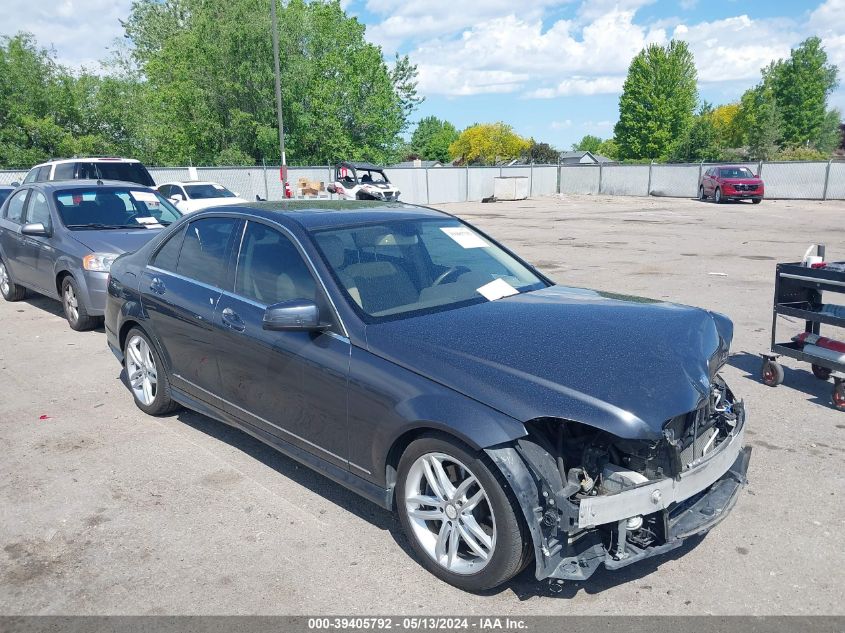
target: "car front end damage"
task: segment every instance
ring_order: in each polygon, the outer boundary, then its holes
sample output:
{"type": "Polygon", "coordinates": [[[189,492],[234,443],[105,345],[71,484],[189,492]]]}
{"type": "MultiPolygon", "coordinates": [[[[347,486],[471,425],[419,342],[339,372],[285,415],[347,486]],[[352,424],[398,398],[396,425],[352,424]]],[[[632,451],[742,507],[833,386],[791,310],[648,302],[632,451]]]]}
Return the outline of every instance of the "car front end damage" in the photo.
{"type": "Polygon", "coordinates": [[[696,409],[666,421],[660,434],[650,439],[625,439],[587,425],[555,418],[535,419],[525,425],[529,434],[510,445],[485,449],[510,483],[525,516],[534,541],[537,579],[587,580],[602,563],[609,569],[616,569],[677,548],[690,536],[704,534],[721,521],[731,510],[746,479],[751,447],[744,447],[745,409],[718,375],[713,380],[710,393],[696,409]]]}

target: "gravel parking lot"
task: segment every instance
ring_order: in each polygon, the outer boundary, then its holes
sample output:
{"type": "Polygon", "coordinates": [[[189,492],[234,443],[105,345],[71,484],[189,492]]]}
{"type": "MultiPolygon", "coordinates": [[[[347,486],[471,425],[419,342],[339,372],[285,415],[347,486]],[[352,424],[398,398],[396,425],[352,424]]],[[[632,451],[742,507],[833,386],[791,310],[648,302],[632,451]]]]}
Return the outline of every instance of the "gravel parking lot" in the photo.
{"type": "MultiPolygon", "coordinates": [[[[443,205],[501,240],[560,283],[662,298],[721,311],[735,320],[736,333],[726,379],[747,402],[752,453],[749,485],[731,516],[706,537],[670,555],[612,573],[601,569],[588,583],[567,583],[559,594],[533,579],[533,566],[508,585],[486,595],[469,595],[442,583],[414,562],[393,516],[234,429],[189,411],[158,419],[142,415],[119,380],[120,367],[107,348],[104,332],[73,333],[60,315],[58,303],[33,295],[16,305],[0,301],[0,465],[0,613],[5,614],[615,614],[844,614],[845,552],[839,539],[845,528],[845,415],[829,406],[831,384],[814,379],[807,366],[785,359],[786,383],[774,390],[759,383],[759,353],[768,350],[775,261],[797,261],[811,242],[827,242],[829,258],[845,259],[845,202],[766,201],[761,205],[718,205],[690,200],[569,196],[508,203],[443,205]]],[[[783,321],[783,333],[803,330],[803,323],[783,321]]]]}

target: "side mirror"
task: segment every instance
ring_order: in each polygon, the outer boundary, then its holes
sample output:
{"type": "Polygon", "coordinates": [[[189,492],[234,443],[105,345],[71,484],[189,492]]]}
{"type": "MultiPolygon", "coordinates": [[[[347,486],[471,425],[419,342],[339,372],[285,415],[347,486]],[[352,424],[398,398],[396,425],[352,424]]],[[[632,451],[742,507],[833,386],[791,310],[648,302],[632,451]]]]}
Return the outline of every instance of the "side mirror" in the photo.
{"type": "Polygon", "coordinates": [[[336,188],[334,184],[329,184],[328,186],[327,184],[326,190],[331,194],[335,194],[336,192],[336,188]]]}
{"type": "Polygon", "coordinates": [[[319,308],[313,301],[302,299],[295,299],[269,306],[266,310],[263,320],[263,329],[274,331],[315,331],[324,329],[328,326],[320,325],[319,308]]]}
{"type": "Polygon", "coordinates": [[[14,181],[10,183],[10,186],[14,187],[18,187],[20,186],[20,182],[16,181],[14,181]]]}
{"type": "Polygon", "coordinates": [[[43,223],[30,223],[22,226],[21,233],[28,236],[50,237],[51,233],[44,225],[43,223]]]}
{"type": "Polygon", "coordinates": [[[266,198],[262,198],[260,195],[256,194],[255,199],[256,197],[256,201],[266,201],[266,198]]]}

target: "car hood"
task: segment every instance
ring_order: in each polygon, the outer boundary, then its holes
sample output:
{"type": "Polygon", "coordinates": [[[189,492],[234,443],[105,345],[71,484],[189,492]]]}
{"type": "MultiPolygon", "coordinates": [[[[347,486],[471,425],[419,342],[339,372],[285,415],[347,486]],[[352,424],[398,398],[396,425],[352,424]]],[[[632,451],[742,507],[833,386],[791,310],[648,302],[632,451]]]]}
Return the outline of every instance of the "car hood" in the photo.
{"type": "Polygon", "coordinates": [[[737,184],[762,184],[762,180],[758,178],[724,178],[720,180],[726,184],[736,185],[737,184]]]}
{"type": "Polygon", "coordinates": [[[734,326],[726,316],[696,308],[582,289],[557,286],[444,312],[367,326],[366,335],[368,350],[522,421],[543,417],[563,418],[594,426],[625,438],[651,439],[659,437],[666,420],[695,409],[708,398],[712,377],[726,360],[734,326]]]}
{"type": "Polygon", "coordinates": [[[94,230],[72,231],[71,234],[74,239],[93,252],[121,254],[134,251],[146,244],[162,230],[153,228],[149,229],[143,228],[142,229],[110,230],[94,230]]]}

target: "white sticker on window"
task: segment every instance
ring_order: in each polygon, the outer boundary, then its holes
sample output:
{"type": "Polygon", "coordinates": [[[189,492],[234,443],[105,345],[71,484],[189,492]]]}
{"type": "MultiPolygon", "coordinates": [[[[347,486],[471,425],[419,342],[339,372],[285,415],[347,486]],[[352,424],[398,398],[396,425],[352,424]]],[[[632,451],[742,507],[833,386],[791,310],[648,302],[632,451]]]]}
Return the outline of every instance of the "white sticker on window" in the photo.
{"type": "Polygon", "coordinates": [[[144,191],[136,191],[132,190],[134,191],[130,191],[130,195],[137,201],[141,202],[145,202],[158,204],[158,199],[155,193],[144,191]]]}
{"type": "Polygon", "coordinates": [[[136,217],[135,221],[147,228],[163,228],[163,227],[156,218],[152,217],[136,217]]]}
{"type": "Polygon", "coordinates": [[[441,227],[441,231],[443,232],[465,249],[476,248],[486,248],[490,246],[488,242],[476,234],[466,227],[441,227]]]}
{"type": "Polygon", "coordinates": [[[225,189],[222,185],[216,184],[211,185],[216,189],[222,191],[225,189]]]}
{"type": "Polygon", "coordinates": [[[499,278],[478,288],[477,291],[487,299],[490,301],[494,301],[498,299],[516,294],[520,292],[512,286],[506,281],[503,279],[499,278]]]}

